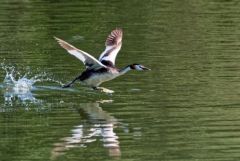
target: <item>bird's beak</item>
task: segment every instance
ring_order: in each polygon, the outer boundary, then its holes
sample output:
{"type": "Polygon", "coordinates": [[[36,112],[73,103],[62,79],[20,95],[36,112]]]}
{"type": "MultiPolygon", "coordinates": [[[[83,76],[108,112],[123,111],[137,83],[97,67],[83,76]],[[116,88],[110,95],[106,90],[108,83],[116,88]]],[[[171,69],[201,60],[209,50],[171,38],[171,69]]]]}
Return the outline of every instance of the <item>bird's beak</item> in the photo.
{"type": "Polygon", "coordinates": [[[142,69],[145,70],[150,70],[152,69],[142,66],[142,69]]]}

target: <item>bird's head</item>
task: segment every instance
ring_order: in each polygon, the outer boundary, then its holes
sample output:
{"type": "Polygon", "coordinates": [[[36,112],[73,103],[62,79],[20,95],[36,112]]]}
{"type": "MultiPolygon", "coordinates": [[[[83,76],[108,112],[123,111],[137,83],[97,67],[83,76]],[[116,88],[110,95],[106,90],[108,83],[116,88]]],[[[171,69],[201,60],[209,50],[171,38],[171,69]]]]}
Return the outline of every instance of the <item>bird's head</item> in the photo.
{"type": "Polygon", "coordinates": [[[146,70],[152,70],[140,64],[132,64],[131,66],[130,64],[130,68],[133,70],[137,70],[139,71],[146,70]]]}

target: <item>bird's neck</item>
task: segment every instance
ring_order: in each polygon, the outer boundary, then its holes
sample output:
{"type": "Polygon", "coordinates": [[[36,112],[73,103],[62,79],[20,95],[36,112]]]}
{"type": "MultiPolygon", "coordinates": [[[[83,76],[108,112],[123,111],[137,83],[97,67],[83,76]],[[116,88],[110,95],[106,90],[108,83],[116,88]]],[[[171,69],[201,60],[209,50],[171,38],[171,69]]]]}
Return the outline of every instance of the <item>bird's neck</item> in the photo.
{"type": "Polygon", "coordinates": [[[119,71],[119,74],[122,75],[126,73],[131,70],[132,70],[129,64],[128,66],[127,66],[123,68],[119,71]]]}

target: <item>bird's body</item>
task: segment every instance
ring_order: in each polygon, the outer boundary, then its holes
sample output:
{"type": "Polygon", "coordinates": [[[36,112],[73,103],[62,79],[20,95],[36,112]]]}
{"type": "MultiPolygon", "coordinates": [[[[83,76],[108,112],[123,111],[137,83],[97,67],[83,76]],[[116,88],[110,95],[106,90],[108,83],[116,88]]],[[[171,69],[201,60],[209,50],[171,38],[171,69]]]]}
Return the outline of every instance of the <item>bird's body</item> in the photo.
{"type": "Polygon", "coordinates": [[[95,59],[94,57],[87,53],[83,51],[78,49],[64,41],[60,39],[55,37],[55,38],[61,46],[69,52],[69,53],[82,61],[86,67],[86,70],[82,72],[79,76],[69,83],[63,86],[64,87],[70,87],[75,81],[79,80],[81,83],[91,87],[95,89],[98,89],[99,85],[104,82],[111,80],[119,76],[124,74],[130,70],[134,69],[137,70],[149,70],[149,69],[139,64],[135,64],[129,65],[124,68],[119,70],[115,65],[115,61],[117,54],[121,48],[122,44],[122,30],[120,29],[114,29],[110,34],[107,39],[105,43],[106,47],[103,53],[100,55],[99,60],[95,59]]]}
{"type": "Polygon", "coordinates": [[[101,83],[111,80],[119,76],[119,71],[117,69],[108,67],[109,68],[101,68],[96,70],[94,69],[86,70],[80,75],[79,80],[84,84],[88,86],[94,87],[98,87],[101,83]]]}

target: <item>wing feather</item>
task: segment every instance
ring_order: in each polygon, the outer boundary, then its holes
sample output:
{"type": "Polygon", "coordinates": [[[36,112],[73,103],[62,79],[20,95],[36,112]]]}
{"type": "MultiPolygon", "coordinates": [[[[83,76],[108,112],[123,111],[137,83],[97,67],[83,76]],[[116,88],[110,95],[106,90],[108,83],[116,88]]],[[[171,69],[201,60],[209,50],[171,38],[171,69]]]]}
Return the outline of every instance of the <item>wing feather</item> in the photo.
{"type": "Polygon", "coordinates": [[[106,61],[110,61],[111,63],[111,64],[115,65],[115,60],[117,55],[121,48],[122,44],[122,36],[123,34],[122,29],[118,29],[118,28],[114,30],[108,35],[108,36],[105,43],[106,48],[105,48],[104,52],[100,55],[99,60],[102,62],[106,61]]]}
{"type": "Polygon", "coordinates": [[[91,68],[106,67],[105,65],[104,65],[99,61],[95,58],[89,54],[79,49],[78,49],[65,41],[56,37],[54,37],[60,45],[62,47],[66,50],[69,52],[67,53],[69,53],[77,58],[82,61],[87,68],[91,68]]]}

